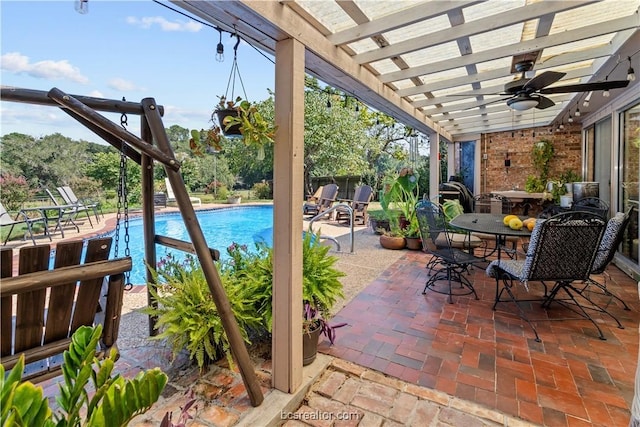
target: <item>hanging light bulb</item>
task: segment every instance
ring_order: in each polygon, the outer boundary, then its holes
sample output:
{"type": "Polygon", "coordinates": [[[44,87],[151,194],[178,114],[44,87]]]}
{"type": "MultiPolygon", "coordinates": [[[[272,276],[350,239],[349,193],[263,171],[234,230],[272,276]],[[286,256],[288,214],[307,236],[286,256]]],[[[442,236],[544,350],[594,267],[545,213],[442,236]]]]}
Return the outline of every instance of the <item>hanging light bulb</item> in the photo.
{"type": "Polygon", "coordinates": [[[589,105],[589,100],[587,99],[585,99],[583,103],[584,108],[585,107],[588,107],[589,105]]]}
{"type": "Polygon", "coordinates": [[[220,37],[219,42],[216,47],[216,54],[215,58],[217,62],[223,62],[224,60],[224,46],[222,42],[222,30],[218,29],[220,37]]]}
{"type": "Polygon", "coordinates": [[[627,80],[630,81],[635,81],[636,78],[634,70],[631,65],[631,57],[628,57],[629,63],[629,67],[627,73],[627,80]]]}
{"type": "Polygon", "coordinates": [[[564,129],[564,125],[563,122],[561,122],[558,127],[561,131],[562,130],[564,129]]]}
{"type": "Polygon", "coordinates": [[[575,114],[576,117],[580,117],[581,115],[579,108],[577,108],[575,114]]]}
{"type": "MultiPolygon", "coordinates": [[[[605,89],[603,92],[602,96],[606,98],[610,97],[610,94],[608,89],[605,89]]],[[[608,76],[606,76],[605,79],[605,81],[608,81],[608,76]]]]}
{"type": "Polygon", "coordinates": [[[89,12],[88,5],[88,0],[75,0],[75,5],[74,3],[75,9],[76,11],[81,14],[86,14],[89,12]]]}
{"type": "Polygon", "coordinates": [[[574,121],[572,115],[570,114],[568,118],[568,122],[570,123],[574,123],[572,122],[574,121]]]}

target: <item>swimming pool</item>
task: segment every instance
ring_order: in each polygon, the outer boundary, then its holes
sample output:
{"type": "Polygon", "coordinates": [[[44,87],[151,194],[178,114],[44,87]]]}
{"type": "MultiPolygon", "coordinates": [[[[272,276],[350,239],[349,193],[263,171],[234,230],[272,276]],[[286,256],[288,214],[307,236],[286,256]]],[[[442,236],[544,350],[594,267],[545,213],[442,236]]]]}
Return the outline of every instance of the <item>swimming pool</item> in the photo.
{"type": "MultiPolygon", "coordinates": [[[[261,206],[236,207],[212,210],[196,211],[197,216],[205,238],[209,247],[219,250],[222,259],[228,257],[226,249],[231,243],[246,244],[251,249],[255,247],[254,243],[261,240],[271,246],[273,239],[273,205],[261,206]]],[[[129,221],[129,248],[133,263],[133,267],[130,276],[130,282],[135,285],[146,283],[146,277],[144,255],[144,242],[142,218],[134,218],[129,221]]],[[[155,224],[156,234],[186,241],[191,241],[184,224],[180,213],[155,215],[155,224]]],[[[156,256],[158,261],[169,252],[179,259],[184,259],[184,252],[156,244],[156,256]]],[[[122,222],[119,237],[119,252],[118,256],[122,257],[125,253],[124,238],[124,225],[122,222]]],[[[111,257],[115,256],[113,247],[111,257]]],[[[115,231],[108,235],[115,235],[115,231]]]]}

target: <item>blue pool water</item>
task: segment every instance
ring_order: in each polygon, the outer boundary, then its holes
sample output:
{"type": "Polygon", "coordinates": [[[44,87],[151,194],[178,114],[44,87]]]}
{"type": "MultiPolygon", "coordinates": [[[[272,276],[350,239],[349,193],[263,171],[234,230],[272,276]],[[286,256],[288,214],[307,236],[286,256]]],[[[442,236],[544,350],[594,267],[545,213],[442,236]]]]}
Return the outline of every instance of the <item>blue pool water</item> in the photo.
{"type": "MultiPolygon", "coordinates": [[[[263,206],[238,207],[196,212],[205,238],[209,247],[219,250],[222,259],[228,257],[226,249],[232,242],[248,245],[248,249],[254,249],[256,241],[264,241],[271,247],[273,239],[273,205],[263,206]]],[[[130,283],[138,285],[146,283],[142,218],[136,218],[129,221],[129,248],[133,263],[133,268],[130,274],[130,283]]],[[[191,241],[179,213],[156,215],[155,220],[156,234],[186,241],[191,241]]],[[[183,259],[185,255],[182,251],[172,249],[156,244],[156,254],[158,261],[169,252],[178,259],[183,259]]],[[[124,224],[121,223],[119,242],[119,257],[124,256],[125,252],[124,239],[124,224]]],[[[111,257],[115,256],[112,249],[111,257]]]]}

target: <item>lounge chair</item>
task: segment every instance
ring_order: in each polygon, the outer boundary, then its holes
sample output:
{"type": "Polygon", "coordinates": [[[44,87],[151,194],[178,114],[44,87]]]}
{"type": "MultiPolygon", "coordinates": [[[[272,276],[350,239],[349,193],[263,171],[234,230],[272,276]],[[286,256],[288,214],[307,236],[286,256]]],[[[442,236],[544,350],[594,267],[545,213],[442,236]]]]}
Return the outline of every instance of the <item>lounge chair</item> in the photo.
{"type": "Polygon", "coordinates": [[[27,227],[27,231],[25,234],[25,239],[27,234],[28,234],[35,246],[36,244],[35,238],[34,236],[32,226],[34,223],[41,222],[44,226],[44,232],[51,242],[52,239],[48,231],[48,227],[45,218],[41,216],[36,218],[31,218],[23,211],[18,212],[14,219],[0,202],[0,227],[11,226],[9,231],[3,243],[5,246],[15,226],[21,224],[25,224],[27,227]]]}
{"type": "MultiPolygon", "coordinates": [[[[373,196],[373,190],[371,186],[367,185],[357,186],[352,200],[340,200],[341,203],[347,203],[351,208],[353,212],[353,223],[356,224],[360,221],[362,221],[362,225],[366,225],[368,221],[368,217],[367,208],[373,196]]],[[[344,206],[340,206],[336,208],[336,220],[340,221],[344,219],[349,220],[349,210],[344,206]]]]}
{"type": "Polygon", "coordinates": [[[101,210],[99,203],[94,201],[88,200],[84,200],[77,197],[73,191],[69,186],[61,186],[63,187],[58,187],[58,191],[65,202],[68,204],[92,210],[98,223],[100,219],[99,214],[103,217],[105,217],[101,210]]]}
{"type": "MultiPolygon", "coordinates": [[[[167,193],[167,203],[177,203],[174,192],[170,183],[169,178],[165,178],[166,189],[167,193]]],[[[202,203],[200,198],[189,196],[190,200],[193,206],[201,206],[202,203]]]]}
{"type": "Polygon", "coordinates": [[[304,215],[318,215],[324,212],[332,206],[336,199],[338,192],[338,186],[335,184],[326,184],[323,188],[317,203],[305,203],[303,210],[304,215]]]}
{"type": "MultiPolygon", "coordinates": [[[[68,186],[58,187],[56,189],[58,193],[64,201],[64,204],[70,206],[70,209],[73,209],[74,217],[75,219],[80,214],[84,212],[92,228],[93,228],[93,225],[90,214],[92,211],[96,218],[96,221],[99,221],[97,210],[97,205],[92,204],[86,205],[78,200],[73,193],[68,186]],[[66,190],[67,187],[70,190],[70,194],[66,190]],[[73,194],[73,196],[68,195],[73,194]]],[[[53,197],[54,203],[58,203],[53,197]]]]}

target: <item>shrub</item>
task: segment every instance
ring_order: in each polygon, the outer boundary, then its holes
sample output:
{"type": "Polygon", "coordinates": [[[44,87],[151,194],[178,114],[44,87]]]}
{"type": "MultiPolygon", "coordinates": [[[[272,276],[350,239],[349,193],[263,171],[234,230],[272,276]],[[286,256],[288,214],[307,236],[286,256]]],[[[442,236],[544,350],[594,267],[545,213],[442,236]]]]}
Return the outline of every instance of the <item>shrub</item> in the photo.
{"type": "MultiPolygon", "coordinates": [[[[143,309],[145,313],[159,317],[155,327],[161,332],[152,339],[167,339],[172,348],[174,357],[184,349],[188,351],[191,359],[195,359],[200,368],[227,355],[228,363],[233,364],[228,340],[202,268],[194,257],[189,255],[182,262],[169,255],[160,260],[156,270],[152,272],[158,284],[156,289],[150,288],[150,292],[158,303],[157,307],[150,306],[143,309]]],[[[255,314],[254,305],[255,297],[239,276],[224,269],[220,270],[220,278],[241,331],[246,342],[250,342],[247,331],[260,328],[261,321],[255,314]]]]}
{"type": "Polygon", "coordinates": [[[16,176],[9,174],[0,175],[0,199],[7,210],[14,211],[19,210],[24,202],[32,196],[35,192],[29,188],[29,185],[25,178],[21,176],[16,176]]]}
{"type": "Polygon", "coordinates": [[[269,184],[263,181],[263,182],[254,184],[251,190],[257,199],[272,199],[273,197],[272,190],[269,184]]]}

